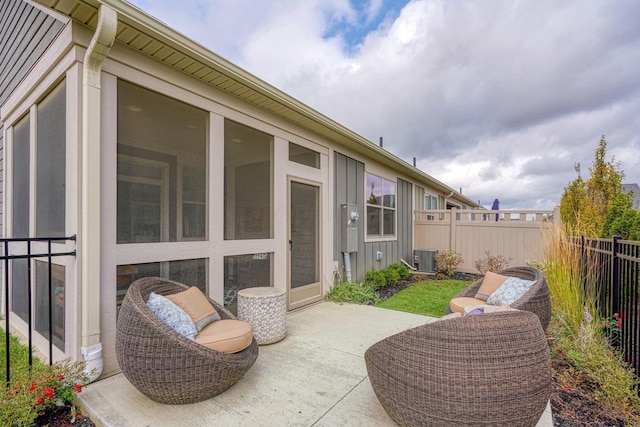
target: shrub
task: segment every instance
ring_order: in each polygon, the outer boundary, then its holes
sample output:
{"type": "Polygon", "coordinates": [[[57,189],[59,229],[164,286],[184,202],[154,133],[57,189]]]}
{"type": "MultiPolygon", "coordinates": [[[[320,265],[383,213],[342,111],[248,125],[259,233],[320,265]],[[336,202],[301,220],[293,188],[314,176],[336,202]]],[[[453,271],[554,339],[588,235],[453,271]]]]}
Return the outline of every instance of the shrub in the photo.
{"type": "Polygon", "coordinates": [[[380,301],[380,297],[374,289],[367,285],[347,282],[337,282],[325,296],[327,300],[339,303],[345,303],[366,304],[371,305],[380,301]]]}
{"type": "Polygon", "coordinates": [[[387,285],[387,279],[384,270],[371,270],[366,273],[363,284],[375,290],[381,289],[387,285]]]}
{"type": "Polygon", "coordinates": [[[410,270],[404,265],[397,263],[395,263],[388,266],[389,271],[390,270],[395,270],[398,274],[398,280],[406,280],[410,278],[411,276],[410,270]]]}
{"type": "MultiPolygon", "coordinates": [[[[30,371],[28,364],[28,348],[20,343],[16,338],[12,336],[10,345],[12,368],[10,385],[0,392],[0,425],[33,425],[35,419],[52,407],[60,405],[70,404],[77,394],[82,391],[82,387],[89,380],[84,372],[84,362],[73,363],[68,360],[61,361],[51,366],[45,364],[35,357],[30,371]]],[[[6,357],[3,344],[0,356],[6,363],[6,357]]]]}
{"type": "Polygon", "coordinates": [[[450,276],[456,271],[457,266],[463,262],[463,258],[460,254],[453,250],[445,250],[439,252],[435,257],[436,267],[438,271],[450,276]]]}
{"type": "Polygon", "coordinates": [[[486,257],[475,261],[475,267],[482,276],[488,271],[497,272],[507,267],[512,259],[513,258],[506,259],[503,255],[494,256],[490,254],[490,251],[485,251],[486,257]]]}
{"type": "Polygon", "coordinates": [[[364,281],[365,285],[370,287],[375,290],[381,289],[385,287],[395,285],[399,279],[399,274],[397,270],[388,268],[381,270],[371,270],[366,273],[364,281]]]}
{"type": "Polygon", "coordinates": [[[546,263],[544,262],[539,261],[535,260],[525,260],[525,265],[529,266],[530,267],[535,268],[543,272],[544,272],[547,267],[546,263]]]}

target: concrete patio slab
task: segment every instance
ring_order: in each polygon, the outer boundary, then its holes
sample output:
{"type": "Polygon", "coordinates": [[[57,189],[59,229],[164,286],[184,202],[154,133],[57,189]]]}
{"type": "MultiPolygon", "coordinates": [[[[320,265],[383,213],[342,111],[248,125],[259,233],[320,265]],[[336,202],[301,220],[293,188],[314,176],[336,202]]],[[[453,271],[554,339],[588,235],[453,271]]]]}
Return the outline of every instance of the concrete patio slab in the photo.
{"type": "MultiPolygon", "coordinates": [[[[287,314],[287,337],[280,342],[260,347],[257,362],[238,383],[224,393],[206,401],[187,405],[166,405],[155,403],[140,393],[120,374],[90,384],[78,397],[84,412],[103,427],[205,426],[209,425],[236,426],[395,426],[379,403],[369,382],[363,358],[367,348],[384,337],[435,320],[429,317],[366,306],[324,302],[287,314]]],[[[537,427],[553,426],[550,409],[546,410],[537,427]]]]}

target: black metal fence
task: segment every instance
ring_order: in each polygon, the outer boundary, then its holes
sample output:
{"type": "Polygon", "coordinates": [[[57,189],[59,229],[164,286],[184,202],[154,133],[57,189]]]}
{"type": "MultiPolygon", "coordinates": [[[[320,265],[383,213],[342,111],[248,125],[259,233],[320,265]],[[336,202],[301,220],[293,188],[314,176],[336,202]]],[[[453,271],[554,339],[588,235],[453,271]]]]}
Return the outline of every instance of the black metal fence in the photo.
{"type": "Polygon", "coordinates": [[[633,366],[636,376],[640,377],[640,312],[639,308],[640,266],[640,242],[623,240],[619,236],[615,236],[611,239],[588,239],[583,236],[578,239],[581,250],[580,264],[585,285],[590,289],[594,289],[596,293],[598,308],[602,317],[607,321],[606,332],[611,342],[621,350],[625,360],[633,366]]]}
{"type": "Polygon", "coordinates": [[[52,257],[77,255],[75,250],[64,252],[54,252],[52,246],[53,242],[76,241],[76,235],[69,237],[11,238],[4,238],[0,239],[3,251],[0,257],[5,272],[4,293],[5,335],[6,369],[6,381],[8,386],[10,379],[11,367],[10,348],[10,320],[12,293],[11,287],[13,270],[9,267],[12,260],[26,260],[26,290],[27,296],[25,304],[27,309],[26,320],[28,327],[27,337],[29,350],[29,366],[33,365],[33,300],[32,259],[46,259],[48,264],[47,293],[48,313],[49,363],[53,364],[53,321],[52,317],[53,309],[52,264],[52,257]],[[35,242],[41,242],[46,243],[47,251],[34,253],[32,249],[35,242]]]}

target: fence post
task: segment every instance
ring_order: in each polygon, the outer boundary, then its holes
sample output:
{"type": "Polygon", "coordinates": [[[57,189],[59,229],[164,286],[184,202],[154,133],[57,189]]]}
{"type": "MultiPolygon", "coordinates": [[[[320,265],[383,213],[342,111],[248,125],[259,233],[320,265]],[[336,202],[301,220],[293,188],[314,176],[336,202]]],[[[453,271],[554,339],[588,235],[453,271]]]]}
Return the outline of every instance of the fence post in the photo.
{"type": "Polygon", "coordinates": [[[619,249],[620,247],[619,240],[621,240],[621,236],[615,235],[611,237],[613,241],[612,248],[611,260],[612,264],[611,266],[612,272],[611,281],[612,279],[612,313],[620,313],[620,275],[618,257],[619,249]]]}

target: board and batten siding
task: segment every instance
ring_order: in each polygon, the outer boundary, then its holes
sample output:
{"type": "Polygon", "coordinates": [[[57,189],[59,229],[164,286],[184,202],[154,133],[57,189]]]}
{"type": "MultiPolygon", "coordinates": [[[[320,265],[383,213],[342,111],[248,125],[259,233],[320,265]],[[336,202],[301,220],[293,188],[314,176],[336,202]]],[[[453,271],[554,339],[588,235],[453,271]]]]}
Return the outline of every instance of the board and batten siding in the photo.
{"type": "MultiPolygon", "coordinates": [[[[37,8],[22,0],[1,0],[0,5],[0,106],[14,90],[46,50],[65,24],[37,8]]],[[[0,237],[3,229],[5,209],[3,205],[4,169],[4,124],[0,117],[0,237]]]]}
{"type": "Polygon", "coordinates": [[[412,222],[412,183],[397,178],[397,197],[396,204],[397,238],[393,240],[386,240],[365,242],[365,225],[366,211],[364,190],[365,186],[365,165],[361,162],[337,152],[335,152],[335,186],[334,191],[335,197],[334,252],[334,258],[338,263],[341,276],[344,281],[344,256],[340,249],[342,236],[345,231],[342,227],[342,205],[347,204],[356,205],[361,221],[358,230],[358,253],[351,253],[352,281],[359,282],[363,280],[367,271],[374,269],[382,269],[393,263],[398,263],[402,257],[410,262],[412,250],[413,227],[412,222]],[[383,256],[381,261],[376,260],[377,252],[382,252],[383,256]]]}

